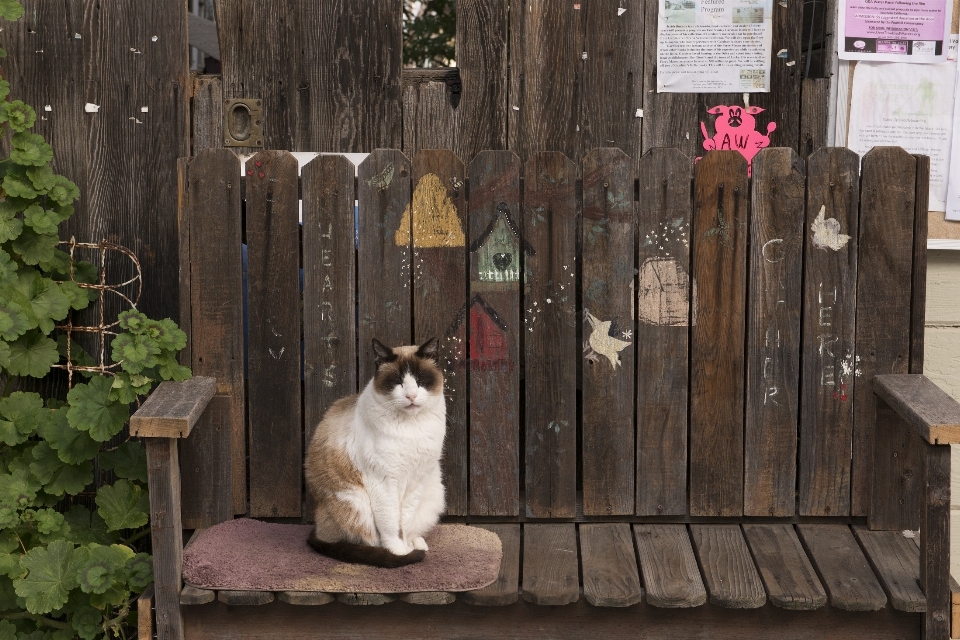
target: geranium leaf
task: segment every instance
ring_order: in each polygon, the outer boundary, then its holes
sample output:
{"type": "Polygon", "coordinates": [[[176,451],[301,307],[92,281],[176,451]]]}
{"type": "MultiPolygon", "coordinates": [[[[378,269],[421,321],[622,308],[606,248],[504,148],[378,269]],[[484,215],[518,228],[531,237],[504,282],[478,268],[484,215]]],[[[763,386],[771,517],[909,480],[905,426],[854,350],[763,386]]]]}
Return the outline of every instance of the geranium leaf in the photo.
{"type": "Polygon", "coordinates": [[[106,451],[100,454],[99,461],[100,467],[114,472],[120,478],[138,480],[144,483],[148,482],[145,448],[139,441],[130,440],[122,444],[116,449],[112,451],[106,451]]]}
{"type": "Polygon", "coordinates": [[[31,473],[42,483],[45,492],[54,496],[61,496],[65,493],[72,495],[78,494],[89,484],[93,481],[93,467],[92,462],[88,461],[75,465],[63,463],[47,442],[40,442],[33,450],[33,456],[35,460],[30,466],[31,473]]]}
{"type": "Polygon", "coordinates": [[[34,330],[26,334],[10,344],[10,352],[8,370],[12,375],[23,375],[41,378],[45,376],[50,369],[59,359],[56,343],[39,331],[34,330]]]}
{"type": "Polygon", "coordinates": [[[57,540],[44,547],[36,547],[28,551],[21,559],[21,568],[29,572],[26,577],[13,581],[17,595],[26,599],[27,610],[36,614],[44,614],[61,608],[67,603],[69,592],[77,586],[73,543],[63,540],[57,540]]]}
{"type": "Polygon", "coordinates": [[[104,485],[97,492],[96,502],[98,506],[98,513],[102,516],[110,531],[128,528],[137,528],[146,524],[149,520],[148,512],[149,508],[148,495],[138,486],[126,480],[120,480],[112,485],[104,485]]]}
{"type": "Polygon", "coordinates": [[[1,17],[9,21],[16,21],[24,14],[24,7],[16,0],[0,0],[0,17],[1,17]]]}
{"type": "MultiPolygon", "coordinates": [[[[24,131],[20,131],[11,136],[12,147],[10,153],[10,159],[15,163],[20,165],[39,166],[49,163],[53,157],[52,149],[42,136],[24,131]]],[[[21,107],[10,102],[7,108],[7,116],[13,126],[14,118],[26,120],[31,113],[36,117],[31,107],[20,102],[21,107]]]]}
{"type": "Polygon", "coordinates": [[[68,421],[66,408],[62,408],[51,412],[40,422],[39,433],[57,453],[60,460],[69,464],[77,464],[93,459],[98,453],[101,443],[95,440],[86,432],[72,427],[68,421]]]}
{"type": "Polygon", "coordinates": [[[68,412],[68,420],[73,427],[88,432],[94,440],[105,442],[121,431],[129,415],[129,406],[110,400],[111,380],[104,376],[96,376],[88,383],[78,384],[68,392],[68,401],[70,405],[68,412]]]}
{"type": "MultiPolygon", "coordinates": [[[[13,425],[15,435],[11,434],[0,435],[0,439],[10,446],[21,444],[34,434],[40,425],[43,412],[47,410],[43,409],[43,402],[37,393],[15,392],[0,400],[0,416],[13,425]]],[[[0,426],[0,432],[4,431],[0,426]]]]}
{"type": "Polygon", "coordinates": [[[56,248],[59,243],[59,238],[55,235],[39,234],[29,228],[22,230],[19,236],[14,241],[12,246],[19,254],[25,264],[34,265],[50,261],[54,258],[56,248]]]}

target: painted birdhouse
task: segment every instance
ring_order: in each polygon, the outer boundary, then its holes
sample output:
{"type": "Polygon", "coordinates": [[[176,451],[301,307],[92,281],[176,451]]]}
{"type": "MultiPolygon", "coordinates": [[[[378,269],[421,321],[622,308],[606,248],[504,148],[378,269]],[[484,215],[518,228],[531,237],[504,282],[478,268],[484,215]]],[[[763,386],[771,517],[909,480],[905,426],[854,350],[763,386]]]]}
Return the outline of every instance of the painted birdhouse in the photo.
{"type": "Polygon", "coordinates": [[[479,295],[475,295],[470,302],[461,309],[447,333],[457,337],[455,341],[457,346],[456,355],[458,366],[464,366],[467,361],[465,351],[467,331],[467,325],[464,321],[469,310],[470,343],[469,348],[469,360],[471,369],[484,371],[493,370],[512,370],[513,364],[509,357],[507,332],[508,327],[493,308],[479,295]]]}
{"type": "Polygon", "coordinates": [[[521,239],[517,225],[510,215],[508,207],[505,203],[499,203],[495,215],[479,238],[471,245],[470,250],[477,254],[476,266],[478,279],[483,282],[516,282],[520,280],[521,267],[520,262],[520,247],[522,243],[527,255],[535,255],[533,247],[521,239]]]}

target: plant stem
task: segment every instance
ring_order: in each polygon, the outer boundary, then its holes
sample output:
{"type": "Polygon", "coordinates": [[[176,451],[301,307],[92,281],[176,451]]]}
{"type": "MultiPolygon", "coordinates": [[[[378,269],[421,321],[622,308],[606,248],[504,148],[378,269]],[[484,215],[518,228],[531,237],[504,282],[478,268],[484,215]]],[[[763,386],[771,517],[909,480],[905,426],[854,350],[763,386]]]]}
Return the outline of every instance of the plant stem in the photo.
{"type": "Polygon", "coordinates": [[[128,546],[132,546],[133,542],[147,535],[151,532],[151,527],[146,527],[129,538],[125,540],[125,541],[128,546]]]}
{"type": "Polygon", "coordinates": [[[8,397],[9,393],[13,380],[17,377],[11,375],[6,378],[2,395],[0,397],[8,397]]]}
{"type": "Polygon", "coordinates": [[[34,614],[29,612],[19,612],[17,613],[0,614],[0,619],[12,620],[21,619],[29,619],[53,628],[64,630],[67,630],[72,628],[70,624],[44,617],[38,614],[34,614]]]}

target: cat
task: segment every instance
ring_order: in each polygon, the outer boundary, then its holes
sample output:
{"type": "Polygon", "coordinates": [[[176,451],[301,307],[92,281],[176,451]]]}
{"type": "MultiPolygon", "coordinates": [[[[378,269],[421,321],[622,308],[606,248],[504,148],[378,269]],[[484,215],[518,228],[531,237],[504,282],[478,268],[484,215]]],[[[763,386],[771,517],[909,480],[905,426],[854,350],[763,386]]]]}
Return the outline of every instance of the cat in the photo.
{"type": "Polygon", "coordinates": [[[374,376],[360,394],[338,400],[329,409],[315,431],[305,461],[305,479],[315,504],[315,527],[308,541],[317,552],[341,561],[385,567],[395,567],[422,561],[429,547],[422,536],[435,526],[446,506],[440,464],[446,425],[446,410],[442,374],[437,364],[438,342],[435,337],[420,346],[403,346],[392,349],[374,339],[372,343],[377,367],[374,376]]]}

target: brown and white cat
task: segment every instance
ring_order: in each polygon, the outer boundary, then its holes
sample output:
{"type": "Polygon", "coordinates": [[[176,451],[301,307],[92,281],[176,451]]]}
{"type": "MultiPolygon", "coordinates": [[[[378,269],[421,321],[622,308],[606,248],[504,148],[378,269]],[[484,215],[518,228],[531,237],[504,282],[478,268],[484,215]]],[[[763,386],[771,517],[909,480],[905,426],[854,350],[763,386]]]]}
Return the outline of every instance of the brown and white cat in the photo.
{"type": "Polygon", "coordinates": [[[320,553],[339,560],[392,568],[423,560],[428,547],[423,537],[436,524],[445,508],[440,462],[445,431],[445,403],[442,374],[437,365],[438,341],[434,338],[419,346],[403,346],[392,349],[373,339],[377,372],[360,394],[338,400],[327,412],[314,433],[305,462],[305,480],[316,504],[315,529],[308,542],[320,553]]]}

